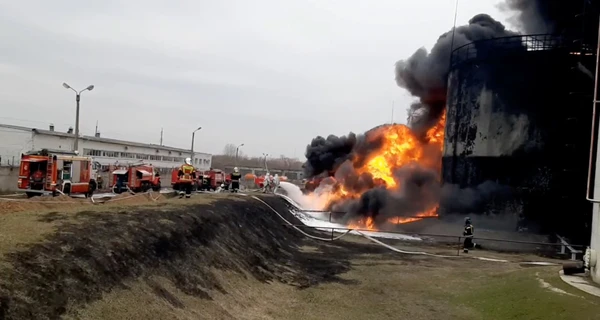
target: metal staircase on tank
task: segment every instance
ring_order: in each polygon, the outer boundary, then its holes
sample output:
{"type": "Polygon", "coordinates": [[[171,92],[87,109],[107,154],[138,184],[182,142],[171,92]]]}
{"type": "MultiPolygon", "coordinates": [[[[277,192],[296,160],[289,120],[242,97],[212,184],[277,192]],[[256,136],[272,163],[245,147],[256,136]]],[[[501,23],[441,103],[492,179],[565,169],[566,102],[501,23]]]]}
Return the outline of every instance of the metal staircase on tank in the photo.
{"type": "MultiPolygon", "coordinates": [[[[567,191],[567,189],[586,184],[584,179],[587,175],[587,162],[590,150],[589,133],[591,129],[591,113],[596,65],[595,43],[590,43],[590,31],[598,29],[597,25],[589,25],[589,17],[585,13],[592,14],[587,1],[583,0],[581,13],[574,16],[572,21],[573,31],[577,31],[577,36],[567,44],[572,62],[569,77],[566,82],[569,86],[569,97],[566,105],[558,111],[562,115],[561,122],[557,123],[560,132],[557,137],[557,155],[554,161],[558,161],[556,168],[561,168],[554,172],[554,181],[558,186],[558,190],[566,190],[558,195],[561,211],[583,214],[572,210],[580,211],[581,207],[577,205],[581,200],[580,192],[567,191]],[[585,158],[585,166],[580,160],[585,158]],[[589,110],[589,114],[585,112],[589,110]]],[[[596,39],[598,34],[594,33],[592,38],[596,39]]],[[[569,32],[571,36],[576,32],[569,32]]]]}

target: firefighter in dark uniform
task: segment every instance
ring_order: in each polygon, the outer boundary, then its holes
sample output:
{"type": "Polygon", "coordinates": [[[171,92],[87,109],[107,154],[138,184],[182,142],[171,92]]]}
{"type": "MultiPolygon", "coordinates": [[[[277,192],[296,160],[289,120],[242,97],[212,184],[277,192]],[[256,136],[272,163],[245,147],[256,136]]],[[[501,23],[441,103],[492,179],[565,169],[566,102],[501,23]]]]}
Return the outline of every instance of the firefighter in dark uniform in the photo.
{"type": "Polygon", "coordinates": [[[463,237],[464,235],[465,237],[463,248],[463,252],[468,253],[469,249],[474,247],[473,237],[474,233],[474,228],[469,217],[468,217],[466,218],[465,219],[465,225],[463,233],[463,237]]]}
{"type": "Polygon", "coordinates": [[[240,185],[240,181],[242,176],[237,167],[236,168],[235,166],[234,171],[231,175],[231,191],[234,192],[238,192],[240,185]]]}
{"type": "Polygon", "coordinates": [[[192,164],[191,158],[186,158],[184,164],[180,168],[178,174],[179,180],[182,185],[182,190],[180,190],[180,198],[182,198],[184,194],[185,189],[185,197],[190,199],[193,183],[196,176],[196,171],[192,164]]]}

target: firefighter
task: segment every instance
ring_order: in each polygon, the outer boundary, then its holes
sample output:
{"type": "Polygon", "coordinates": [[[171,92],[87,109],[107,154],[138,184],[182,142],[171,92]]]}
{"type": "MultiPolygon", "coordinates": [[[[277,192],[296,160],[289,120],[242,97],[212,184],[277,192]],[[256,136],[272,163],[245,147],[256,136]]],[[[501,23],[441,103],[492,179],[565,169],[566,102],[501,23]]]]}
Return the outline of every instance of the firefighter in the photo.
{"type": "Polygon", "coordinates": [[[184,164],[180,168],[178,174],[179,180],[182,186],[179,194],[181,199],[184,195],[184,189],[186,198],[191,198],[192,185],[195,179],[196,175],[196,171],[192,164],[191,158],[186,158],[184,164]]]}
{"type": "Polygon", "coordinates": [[[464,253],[468,253],[469,249],[474,247],[473,237],[474,233],[474,228],[469,217],[465,218],[465,224],[463,234],[465,237],[463,248],[464,253]]]}
{"type": "Polygon", "coordinates": [[[234,171],[231,175],[231,191],[234,192],[238,192],[240,186],[241,174],[239,171],[238,167],[236,167],[235,166],[234,171]]]}
{"type": "Polygon", "coordinates": [[[268,171],[265,175],[263,183],[263,193],[267,193],[268,189],[269,191],[271,187],[271,177],[268,171]]]}

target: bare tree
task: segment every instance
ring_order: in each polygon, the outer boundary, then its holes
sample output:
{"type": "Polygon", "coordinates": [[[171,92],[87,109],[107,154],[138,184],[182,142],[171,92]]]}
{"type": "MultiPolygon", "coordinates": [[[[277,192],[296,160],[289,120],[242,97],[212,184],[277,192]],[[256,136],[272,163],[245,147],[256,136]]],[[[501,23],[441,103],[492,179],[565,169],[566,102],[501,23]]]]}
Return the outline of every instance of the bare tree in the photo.
{"type": "Polygon", "coordinates": [[[229,144],[226,144],[223,150],[223,153],[221,153],[225,156],[231,157],[235,157],[236,155],[237,146],[231,143],[227,143],[229,144]]]}
{"type": "MultiPolygon", "coordinates": [[[[255,156],[250,156],[243,154],[242,150],[237,150],[237,146],[235,144],[229,143],[224,146],[222,154],[218,155],[213,155],[212,162],[214,168],[223,168],[229,166],[234,166],[264,168],[265,164],[265,160],[264,156],[257,157],[255,156]],[[236,149],[238,152],[238,162],[235,161],[236,149]]],[[[267,158],[266,161],[269,169],[276,170],[301,170],[303,162],[299,159],[291,158],[281,155],[276,158],[267,158]]]]}

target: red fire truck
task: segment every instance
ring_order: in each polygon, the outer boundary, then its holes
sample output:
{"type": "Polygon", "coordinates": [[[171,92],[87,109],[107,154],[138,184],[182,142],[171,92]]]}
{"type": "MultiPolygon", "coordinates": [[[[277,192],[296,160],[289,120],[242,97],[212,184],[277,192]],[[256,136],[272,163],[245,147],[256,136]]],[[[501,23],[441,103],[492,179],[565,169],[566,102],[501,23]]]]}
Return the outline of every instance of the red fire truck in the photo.
{"type": "Polygon", "coordinates": [[[202,177],[201,181],[199,185],[199,190],[210,190],[214,191],[223,184],[227,183],[226,182],[226,176],[225,172],[219,169],[212,169],[212,168],[208,171],[202,172],[202,177]]]}
{"type": "Polygon", "coordinates": [[[158,192],[161,188],[160,174],[156,171],[152,165],[148,164],[136,164],[121,168],[112,172],[113,178],[113,191],[116,193],[120,193],[129,189],[134,192],[145,192],[151,189],[158,192]]]}
{"type": "Polygon", "coordinates": [[[43,149],[38,151],[31,151],[21,155],[21,159],[18,182],[18,188],[25,191],[28,197],[45,194],[51,194],[54,196],[59,193],[63,193],[67,195],[78,194],[83,194],[90,197],[97,188],[97,170],[101,166],[90,157],[84,156],[78,156],[76,152],[72,152],[61,150],[55,150],[43,149]]]}

